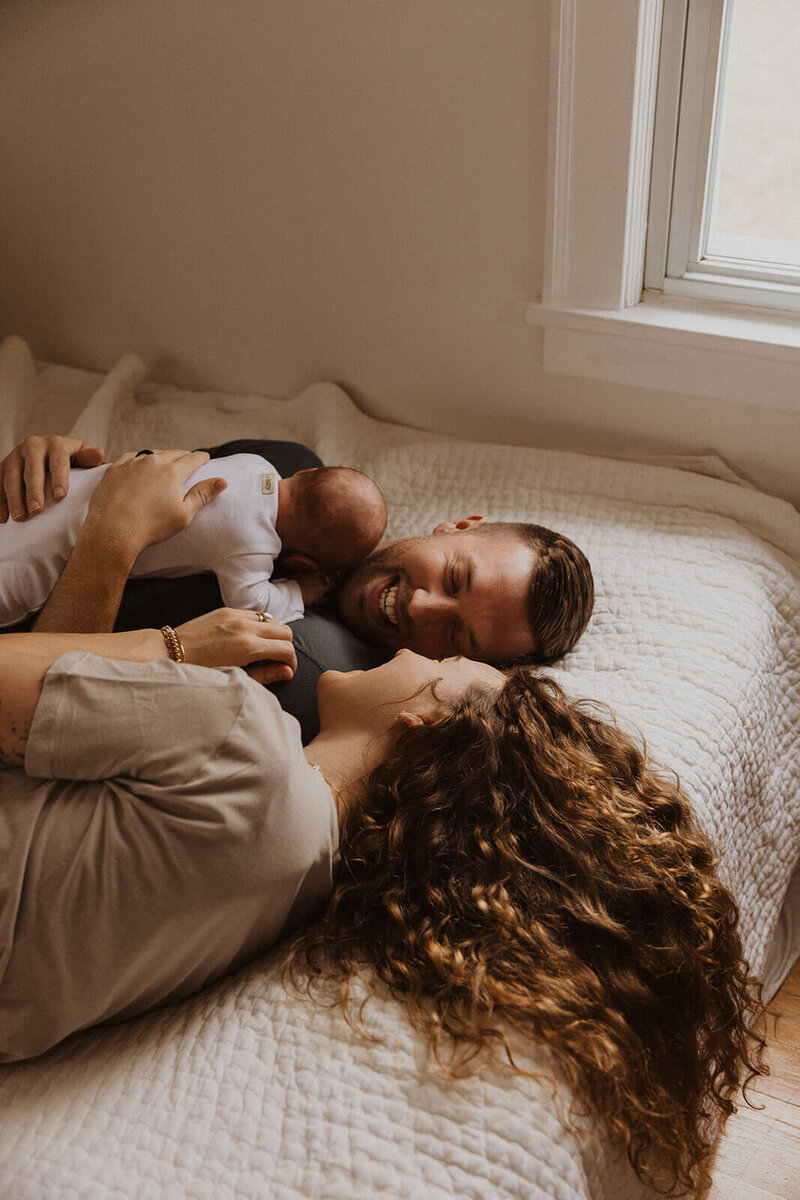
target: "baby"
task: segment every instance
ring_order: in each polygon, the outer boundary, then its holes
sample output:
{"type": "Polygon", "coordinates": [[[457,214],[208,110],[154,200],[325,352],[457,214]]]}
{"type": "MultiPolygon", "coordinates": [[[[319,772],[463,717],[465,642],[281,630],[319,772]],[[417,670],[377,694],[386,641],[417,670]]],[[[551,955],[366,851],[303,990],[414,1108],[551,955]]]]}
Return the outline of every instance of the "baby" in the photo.
{"type": "MultiPolygon", "coordinates": [[[[230,607],[267,612],[285,623],[302,617],[306,605],[318,602],[332,585],[324,577],[350,568],[374,550],[386,527],[386,507],[378,486],[361,472],[340,466],[304,470],[284,480],[260,455],[238,454],[210,461],[187,480],[185,492],[201,479],[223,477],[228,487],[197,513],[189,527],[140,553],[131,576],[184,576],[212,570],[217,576],[224,603],[230,607]],[[298,571],[297,579],[271,579],[274,563],[280,554],[284,570],[298,571]]],[[[93,492],[109,465],[71,471],[68,495],[58,503],[48,495],[43,512],[28,522],[0,525],[0,628],[14,624],[42,608],[69,558],[93,492]]]]}

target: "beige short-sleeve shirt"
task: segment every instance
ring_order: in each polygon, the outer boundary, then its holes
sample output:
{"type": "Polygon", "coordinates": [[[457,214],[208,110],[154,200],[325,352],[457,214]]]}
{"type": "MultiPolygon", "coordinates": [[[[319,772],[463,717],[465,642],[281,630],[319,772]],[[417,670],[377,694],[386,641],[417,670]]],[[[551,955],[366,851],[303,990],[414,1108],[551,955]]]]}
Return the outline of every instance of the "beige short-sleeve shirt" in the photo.
{"type": "Polygon", "coordinates": [[[47,673],[28,742],[25,769],[0,770],[0,1063],[39,1054],[72,1032],[100,1022],[127,1017],[188,995],[262,952],[330,890],[338,840],[335,804],[329,788],[303,757],[298,722],[283,712],[274,697],[236,668],[220,671],[162,661],[146,664],[122,663],[72,652],[58,659],[47,673]]]}

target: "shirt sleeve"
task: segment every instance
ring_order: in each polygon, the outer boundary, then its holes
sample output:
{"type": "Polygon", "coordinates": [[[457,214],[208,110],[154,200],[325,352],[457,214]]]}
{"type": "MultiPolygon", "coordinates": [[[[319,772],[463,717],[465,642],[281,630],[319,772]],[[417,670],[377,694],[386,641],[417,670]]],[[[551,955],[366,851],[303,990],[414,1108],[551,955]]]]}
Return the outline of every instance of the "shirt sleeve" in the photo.
{"type": "MultiPolygon", "coordinates": [[[[260,700],[266,693],[237,668],[216,670],[164,660],[141,664],[110,660],[82,652],[72,652],[56,660],[47,672],[34,716],[26,754],[25,771],[34,778],[96,780],[119,776],[156,781],[166,788],[177,787],[199,777],[202,765],[214,756],[236,722],[253,688],[260,700]]],[[[277,721],[283,716],[273,698],[277,721]]]]}
{"type": "Polygon", "coordinates": [[[296,621],[304,615],[304,606],[300,586],[296,581],[288,579],[273,580],[269,577],[273,563],[262,555],[240,555],[226,560],[215,568],[223,600],[228,607],[267,612],[282,622],[296,621]]]}

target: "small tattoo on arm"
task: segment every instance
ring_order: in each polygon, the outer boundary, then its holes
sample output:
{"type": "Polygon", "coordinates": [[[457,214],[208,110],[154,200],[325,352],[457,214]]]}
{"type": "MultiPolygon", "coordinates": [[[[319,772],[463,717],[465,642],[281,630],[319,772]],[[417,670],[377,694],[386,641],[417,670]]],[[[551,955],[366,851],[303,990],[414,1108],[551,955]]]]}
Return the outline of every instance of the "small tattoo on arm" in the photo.
{"type": "Polygon", "coordinates": [[[0,769],[24,766],[25,756],[29,733],[29,727],[26,723],[21,727],[11,723],[6,727],[2,720],[3,710],[2,702],[0,701],[0,769]]]}

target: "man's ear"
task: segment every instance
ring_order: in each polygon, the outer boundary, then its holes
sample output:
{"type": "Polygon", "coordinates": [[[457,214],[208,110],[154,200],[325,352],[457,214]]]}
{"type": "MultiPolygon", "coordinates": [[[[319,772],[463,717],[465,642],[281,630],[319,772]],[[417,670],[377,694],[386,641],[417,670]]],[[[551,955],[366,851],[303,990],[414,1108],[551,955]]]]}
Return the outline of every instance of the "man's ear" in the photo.
{"type": "Polygon", "coordinates": [[[398,712],[397,717],[399,722],[409,728],[425,724],[425,719],[419,714],[403,710],[398,712]]]}
{"type": "Polygon", "coordinates": [[[281,568],[290,572],[312,572],[320,570],[319,564],[312,558],[301,553],[296,553],[292,552],[284,556],[282,554],[278,560],[281,568]]]}
{"type": "Polygon", "coordinates": [[[468,529],[487,520],[486,516],[480,515],[472,515],[472,516],[454,519],[439,523],[432,531],[434,535],[446,533],[452,533],[468,529]]]}

